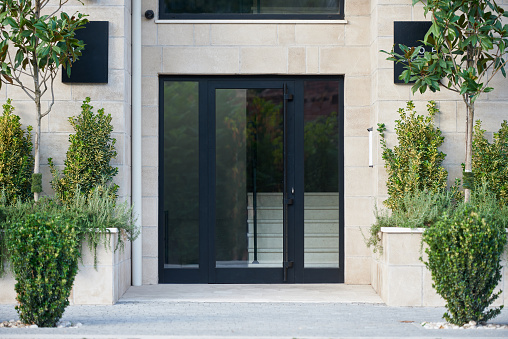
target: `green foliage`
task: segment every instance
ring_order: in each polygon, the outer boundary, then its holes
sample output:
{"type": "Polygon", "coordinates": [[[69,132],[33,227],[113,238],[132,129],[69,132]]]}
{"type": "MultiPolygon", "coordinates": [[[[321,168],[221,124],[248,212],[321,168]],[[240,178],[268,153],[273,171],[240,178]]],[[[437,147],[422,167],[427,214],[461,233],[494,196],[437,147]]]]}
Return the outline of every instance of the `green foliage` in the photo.
{"type": "Polygon", "coordinates": [[[65,307],[69,304],[68,300],[78,268],[79,242],[78,232],[72,221],[58,214],[44,213],[37,213],[28,215],[17,221],[13,221],[7,233],[7,243],[10,254],[11,266],[17,281],[15,288],[18,304],[16,308],[22,321],[28,324],[35,324],[41,327],[54,327],[63,314],[65,307]]]}
{"type": "Polygon", "coordinates": [[[417,115],[412,101],[408,101],[405,109],[399,109],[400,119],[396,121],[395,130],[399,144],[392,149],[388,148],[384,133],[386,129],[385,124],[379,124],[378,130],[381,136],[381,145],[383,152],[382,156],[385,161],[385,167],[388,173],[387,185],[389,198],[383,203],[393,211],[406,208],[400,201],[406,194],[426,190],[433,192],[437,192],[446,188],[447,172],[441,164],[446,155],[437,149],[444,141],[439,128],[434,127],[434,117],[438,110],[434,102],[430,101],[427,106],[428,116],[417,115]]]}
{"type": "Polygon", "coordinates": [[[498,297],[502,291],[493,292],[502,276],[501,271],[502,267],[500,263],[506,242],[506,233],[505,229],[508,225],[508,206],[499,207],[499,203],[494,196],[485,190],[474,192],[469,203],[462,203],[454,210],[444,214],[442,218],[425,231],[423,235],[423,241],[429,245],[425,251],[428,255],[428,261],[424,263],[430,271],[434,282],[433,286],[439,294],[445,299],[447,311],[443,317],[450,323],[462,325],[470,321],[484,322],[498,315],[503,307],[487,309],[498,297]]]}
{"type": "Polygon", "coordinates": [[[117,203],[114,192],[115,186],[107,185],[102,184],[94,188],[86,195],[78,191],[73,195],[73,199],[66,205],[66,215],[70,218],[72,218],[80,230],[80,235],[82,243],[87,243],[89,249],[94,255],[94,264],[97,265],[97,258],[96,254],[97,246],[102,243],[107,250],[110,246],[109,236],[104,236],[110,233],[109,228],[117,228],[120,232],[116,246],[114,250],[123,249],[126,240],[132,241],[136,239],[139,234],[139,230],[135,224],[136,219],[133,215],[132,207],[126,201],[122,203],[117,203]]]}
{"type": "Polygon", "coordinates": [[[457,189],[453,190],[440,190],[435,192],[424,190],[419,190],[405,194],[399,201],[401,207],[392,211],[375,209],[376,222],[370,227],[368,238],[365,237],[366,245],[372,248],[374,252],[382,253],[380,233],[382,227],[428,228],[432,225],[445,213],[453,209],[459,197],[457,189]]]}
{"type": "MultiPolygon", "coordinates": [[[[60,64],[70,73],[72,62],[78,59],[84,47],[84,42],[74,38],[75,31],[81,28],[87,21],[81,12],[71,16],[64,12],[59,15],[40,15],[40,11],[49,1],[33,0],[0,0],[0,72],[1,76],[0,89],[2,82],[13,85],[20,85],[22,70],[29,74],[40,73],[42,82],[51,81],[55,78],[60,64]]],[[[32,97],[36,94],[35,89],[29,92],[32,97]]],[[[60,6],[68,1],[62,1],[60,6]]]]}
{"type": "Polygon", "coordinates": [[[33,170],[34,160],[32,155],[31,126],[28,127],[26,132],[21,128],[20,117],[14,114],[14,108],[11,104],[11,100],[9,98],[3,106],[3,113],[0,119],[0,188],[3,192],[8,202],[16,201],[17,199],[26,200],[31,197],[31,174],[33,170]]]}
{"type": "Polygon", "coordinates": [[[477,120],[475,125],[473,143],[473,160],[472,165],[475,181],[479,184],[484,183],[490,191],[494,193],[501,204],[508,205],[508,122],[504,120],[499,131],[494,134],[494,140],[491,144],[484,135],[486,131],[481,128],[481,121],[477,120]]]}
{"type": "Polygon", "coordinates": [[[34,193],[38,193],[42,192],[42,174],[40,173],[33,173],[32,175],[32,179],[31,192],[34,193]]]}
{"type": "MultiPolygon", "coordinates": [[[[48,159],[53,177],[51,184],[57,195],[60,200],[65,203],[69,203],[73,198],[76,191],[79,190],[86,195],[90,194],[94,188],[103,183],[111,181],[118,172],[118,168],[111,166],[110,162],[117,154],[115,147],[116,140],[111,135],[113,128],[111,122],[112,118],[110,114],[105,114],[103,109],[99,109],[96,115],[92,110],[94,108],[90,104],[90,99],[88,96],[83,102],[81,115],[75,117],[71,117],[69,120],[76,133],[69,136],[70,145],[64,163],[65,167],[63,171],[63,176],[59,178],[59,173],[51,159],[48,159]]],[[[115,198],[118,186],[113,184],[112,189],[108,190],[115,198]]]]}
{"type": "Polygon", "coordinates": [[[417,91],[424,93],[427,88],[434,92],[440,90],[440,86],[450,89],[464,96],[464,100],[474,102],[482,92],[489,92],[494,89],[488,85],[490,81],[499,70],[505,76],[505,56],[508,46],[508,26],[503,23],[503,18],[508,16],[504,9],[492,0],[476,0],[472,1],[452,0],[413,0],[413,5],[421,1],[426,14],[431,13],[432,25],[422,44],[433,48],[433,52],[425,52],[423,56],[419,56],[419,46],[400,46],[402,54],[392,52],[384,52],[390,55],[389,60],[404,63],[406,69],[399,78],[407,83],[411,81],[415,82],[412,88],[413,93],[417,91]]]}

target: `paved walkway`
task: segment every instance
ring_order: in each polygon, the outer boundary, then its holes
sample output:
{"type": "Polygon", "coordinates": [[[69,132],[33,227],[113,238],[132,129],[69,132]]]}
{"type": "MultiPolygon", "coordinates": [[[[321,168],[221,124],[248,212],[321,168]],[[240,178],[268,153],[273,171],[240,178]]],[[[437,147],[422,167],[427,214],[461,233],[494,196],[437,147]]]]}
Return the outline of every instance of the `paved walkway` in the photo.
{"type": "MultiPolygon", "coordinates": [[[[0,328],[0,338],[184,338],[255,338],[259,339],[268,338],[413,338],[474,337],[479,338],[508,337],[508,330],[430,330],[422,328],[419,324],[424,321],[439,322],[445,308],[417,307],[386,307],[370,286],[327,285],[165,285],[133,287],[114,306],[90,306],[74,305],[67,308],[62,320],[84,324],[79,328],[49,329],[12,329],[0,328]]],[[[18,318],[13,305],[0,305],[0,321],[18,318]]],[[[504,310],[492,323],[508,324],[508,310],[504,310]]]]}

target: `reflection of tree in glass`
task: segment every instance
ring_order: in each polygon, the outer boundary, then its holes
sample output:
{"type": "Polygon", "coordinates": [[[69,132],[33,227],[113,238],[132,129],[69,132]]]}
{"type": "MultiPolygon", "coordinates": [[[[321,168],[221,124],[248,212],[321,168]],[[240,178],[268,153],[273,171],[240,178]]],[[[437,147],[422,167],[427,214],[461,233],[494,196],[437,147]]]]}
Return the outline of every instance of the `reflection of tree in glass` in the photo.
{"type": "Polygon", "coordinates": [[[216,91],[216,234],[215,238],[216,246],[216,261],[244,260],[247,255],[247,248],[245,234],[247,216],[246,187],[246,141],[245,90],[237,90],[221,89],[216,91]]]}
{"type": "Polygon", "coordinates": [[[162,194],[164,203],[163,210],[168,212],[168,223],[166,230],[167,239],[165,264],[197,264],[199,260],[199,166],[198,162],[199,154],[198,140],[199,135],[198,124],[198,82],[165,82],[164,89],[164,157],[163,190],[162,194]]]}
{"type": "Polygon", "coordinates": [[[305,192],[338,192],[338,129],[338,120],[336,112],[332,112],[329,116],[319,116],[311,121],[307,121],[304,128],[305,138],[304,148],[305,156],[304,164],[305,168],[304,172],[305,192]]]}
{"type": "Polygon", "coordinates": [[[282,104],[271,101],[257,96],[257,93],[251,93],[248,104],[248,117],[249,121],[247,134],[248,140],[248,155],[247,159],[248,167],[247,171],[248,191],[253,192],[253,175],[254,167],[256,170],[256,188],[257,192],[281,192],[283,188],[283,123],[282,104]]]}
{"type": "MultiPolygon", "coordinates": [[[[258,192],[279,192],[282,188],[282,153],[283,131],[281,105],[260,97],[264,90],[252,89],[248,90],[216,90],[216,143],[217,147],[216,158],[216,202],[216,260],[220,261],[239,260],[247,260],[247,193],[253,191],[253,171],[256,167],[257,178],[256,183],[258,192]]],[[[282,91],[278,90],[277,97],[282,98],[282,91]]]]}

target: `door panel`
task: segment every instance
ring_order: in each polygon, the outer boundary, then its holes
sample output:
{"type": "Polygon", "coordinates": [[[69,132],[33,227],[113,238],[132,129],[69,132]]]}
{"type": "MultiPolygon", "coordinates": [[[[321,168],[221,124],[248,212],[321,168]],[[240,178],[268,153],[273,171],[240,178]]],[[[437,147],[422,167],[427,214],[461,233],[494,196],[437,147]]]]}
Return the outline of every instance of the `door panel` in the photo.
{"type": "Polygon", "coordinates": [[[216,122],[216,177],[215,268],[245,268],[282,267],[283,255],[282,237],[283,177],[283,117],[281,104],[282,96],[282,89],[217,89],[215,110],[216,122]]]}

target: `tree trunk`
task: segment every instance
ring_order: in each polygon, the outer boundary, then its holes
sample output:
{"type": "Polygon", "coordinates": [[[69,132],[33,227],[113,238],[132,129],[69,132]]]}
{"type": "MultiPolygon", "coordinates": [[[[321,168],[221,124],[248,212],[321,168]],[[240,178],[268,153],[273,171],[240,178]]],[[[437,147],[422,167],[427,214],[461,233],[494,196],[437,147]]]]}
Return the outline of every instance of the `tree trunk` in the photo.
{"type": "MultiPolygon", "coordinates": [[[[34,155],[34,174],[40,173],[40,147],[41,125],[41,112],[40,93],[36,93],[36,103],[37,115],[35,131],[34,155]]],[[[33,192],[34,196],[34,201],[38,202],[39,198],[39,192],[33,192]]]]}
{"type": "MultiPolygon", "coordinates": [[[[471,102],[469,98],[466,102],[467,107],[466,128],[466,144],[465,165],[464,169],[466,173],[472,173],[472,147],[473,135],[474,113],[474,102],[471,102]]],[[[471,188],[464,188],[464,200],[466,203],[470,201],[471,192],[471,188]]]]}
{"type": "MultiPolygon", "coordinates": [[[[36,109],[37,113],[35,133],[34,156],[34,174],[40,173],[40,151],[41,121],[41,94],[39,78],[39,73],[37,53],[38,38],[35,44],[35,49],[33,53],[33,66],[35,101],[36,109]]],[[[35,15],[39,20],[40,14],[40,0],[35,0],[35,15]]],[[[34,201],[38,202],[39,196],[39,192],[33,192],[34,196],[34,201]]]]}

